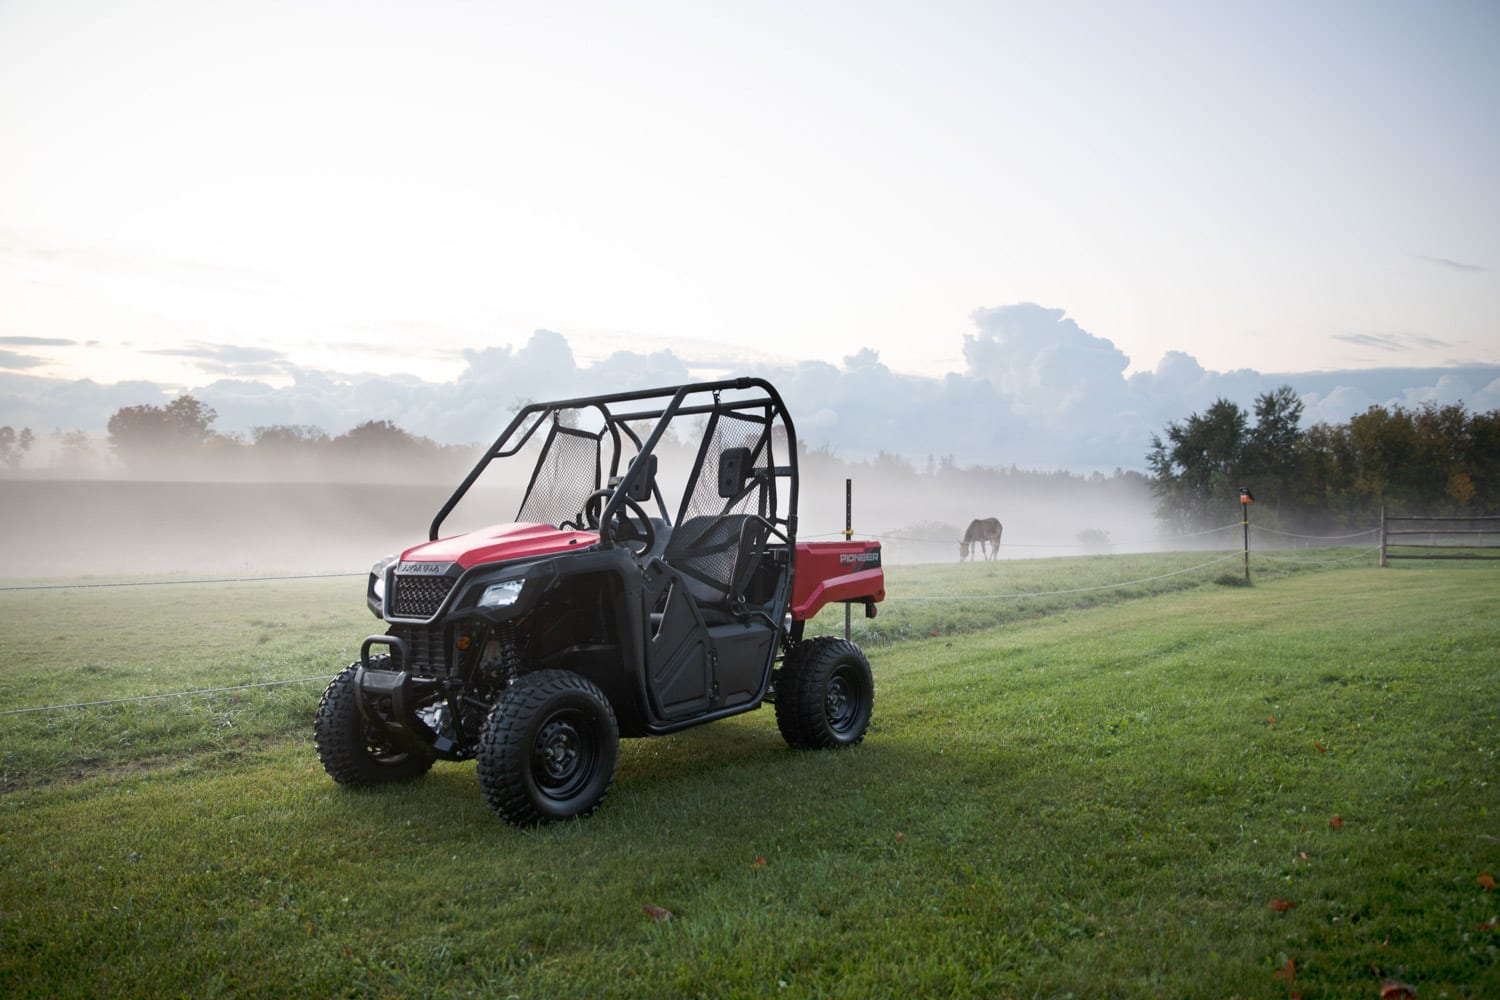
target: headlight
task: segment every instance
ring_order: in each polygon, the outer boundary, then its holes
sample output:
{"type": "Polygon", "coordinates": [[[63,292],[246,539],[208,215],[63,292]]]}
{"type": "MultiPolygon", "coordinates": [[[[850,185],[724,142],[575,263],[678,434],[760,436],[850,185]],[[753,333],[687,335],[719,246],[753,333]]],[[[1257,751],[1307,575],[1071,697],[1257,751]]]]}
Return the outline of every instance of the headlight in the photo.
{"type": "Polygon", "coordinates": [[[395,556],[387,556],[377,561],[371,568],[371,575],[370,588],[372,596],[377,600],[383,602],[385,594],[385,573],[387,569],[395,560],[395,556]]]}
{"type": "Polygon", "coordinates": [[[500,608],[512,606],[518,599],[525,582],[524,578],[503,581],[490,585],[484,590],[477,603],[478,608],[500,608]]]}

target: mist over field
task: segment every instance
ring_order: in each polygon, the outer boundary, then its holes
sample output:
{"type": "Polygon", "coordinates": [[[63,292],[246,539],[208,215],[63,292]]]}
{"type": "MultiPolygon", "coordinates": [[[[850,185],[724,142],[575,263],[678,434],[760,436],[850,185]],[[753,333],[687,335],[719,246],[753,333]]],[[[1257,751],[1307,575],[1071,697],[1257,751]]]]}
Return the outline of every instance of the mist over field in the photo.
{"type": "MultiPolygon", "coordinates": [[[[462,477],[462,469],[424,483],[243,481],[196,482],[0,479],[0,543],[7,555],[3,578],[116,577],[178,573],[256,575],[366,571],[375,560],[426,540],[433,516],[462,477]]],[[[959,469],[919,473],[901,464],[846,466],[812,457],[801,468],[800,539],[835,538],[845,525],[845,478],[852,480],[854,530],[859,536],[880,538],[891,562],[956,562],[960,535],[971,518],[996,516],[1006,525],[1000,559],[1106,551],[1146,551],[1161,547],[1149,491],[1141,477],[1086,477],[959,469]],[[1107,532],[1113,548],[1100,549],[1098,532],[1107,532]],[[1096,533],[1087,545],[1078,536],[1089,529],[1096,533]]],[[[524,482],[509,480],[477,488],[442,526],[444,535],[514,519],[524,482]]]]}

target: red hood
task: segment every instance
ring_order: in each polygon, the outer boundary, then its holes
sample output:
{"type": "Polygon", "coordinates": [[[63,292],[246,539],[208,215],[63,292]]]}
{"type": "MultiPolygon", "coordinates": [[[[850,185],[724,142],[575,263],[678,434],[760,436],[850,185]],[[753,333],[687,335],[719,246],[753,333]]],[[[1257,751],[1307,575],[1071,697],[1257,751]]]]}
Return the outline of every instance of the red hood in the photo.
{"type": "Polygon", "coordinates": [[[545,524],[513,523],[492,526],[475,531],[418,545],[404,551],[399,559],[404,562],[456,563],[466,569],[479,565],[539,556],[588,547],[598,543],[598,535],[594,532],[563,530],[545,524]]]}

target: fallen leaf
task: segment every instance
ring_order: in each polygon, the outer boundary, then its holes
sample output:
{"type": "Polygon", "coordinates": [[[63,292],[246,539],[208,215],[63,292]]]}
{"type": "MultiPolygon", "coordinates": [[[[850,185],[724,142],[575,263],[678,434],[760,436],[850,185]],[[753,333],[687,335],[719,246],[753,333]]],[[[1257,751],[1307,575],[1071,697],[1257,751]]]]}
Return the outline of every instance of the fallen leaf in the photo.
{"type": "Polygon", "coordinates": [[[765,857],[762,855],[757,855],[751,866],[753,868],[763,868],[767,864],[765,857]]]}
{"type": "Polygon", "coordinates": [[[1488,873],[1483,873],[1476,879],[1476,883],[1487,891],[1492,891],[1496,889],[1496,881],[1492,875],[1488,873]]]}
{"type": "Polygon", "coordinates": [[[1283,967],[1277,969],[1274,973],[1275,978],[1290,982],[1295,979],[1295,964],[1294,959],[1288,957],[1283,967]]]}
{"type": "Polygon", "coordinates": [[[1394,980],[1384,980],[1379,995],[1382,1000],[1398,1000],[1398,998],[1411,998],[1416,996],[1416,988],[1406,983],[1394,980]]]}
{"type": "Polygon", "coordinates": [[[1486,922],[1479,923],[1475,925],[1477,930],[1486,931],[1493,931],[1500,927],[1500,917],[1496,917],[1486,922]]]}
{"type": "Polygon", "coordinates": [[[1309,860],[1308,854],[1304,851],[1299,853],[1299,859],[1305,862],[1309,860]]]}
{"type": "Polygon", "coordinates": [[[1321,742],[1315,741],[1314,746],[1317,751],[1321,754],[1326,754],[1327,750],[1321,742]]]}
{"type": "Polygon", "coordinates": [[[896,841],[899,843],[905,842],[906,839],[904,833],[898,830],[896,836],[896,841]]]}
{"type": "Polygon", "coordinates": [[[940,630],[936,629],[930,630],[930,636],[935,637],[941,635],[940,630]]]}
{"type": "Polygon", "coordinates": [[[1297,905],[1293,902],[1279,897],[1272,897],[1268,903],[1268,908],[1276,912],[1283,912],[1292,909],[1297,905]]]}
{"type": "Polygon", "coordinates": [[[643,907],[643,911],[654,920],[658,922],[665,922],[671,920],[674,915],[671,911],[661,907],[646,903],[643,907]]]}
{"type": "Polygon", "coordinates": [[[1329,823],[1330,827],[1335,830],[1342,830],[1344,826],[1344,821],[1341,815],[1336,814],[1331,817],[1329,823]]]}
{"type": "Polygon", "coordinates": [[[1268,725],[1273,726],[1277,724],[1277,720],[1275,716],[1269,716],[1266,721],[1268,725]]]}

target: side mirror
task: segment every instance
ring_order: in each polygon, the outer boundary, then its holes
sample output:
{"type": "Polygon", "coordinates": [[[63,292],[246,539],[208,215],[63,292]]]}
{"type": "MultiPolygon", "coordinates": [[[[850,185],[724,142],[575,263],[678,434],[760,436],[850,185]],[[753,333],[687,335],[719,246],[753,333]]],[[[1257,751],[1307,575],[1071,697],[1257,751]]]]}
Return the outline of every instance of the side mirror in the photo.
{"type": "Polygon", "coordinates": [[[739,496],[746,481],[753,473],[753,454],[749,448],[741,447],[728,449],[720,453],[718,469],[718,496],[723,499],[733,499],[739,496]]]}

